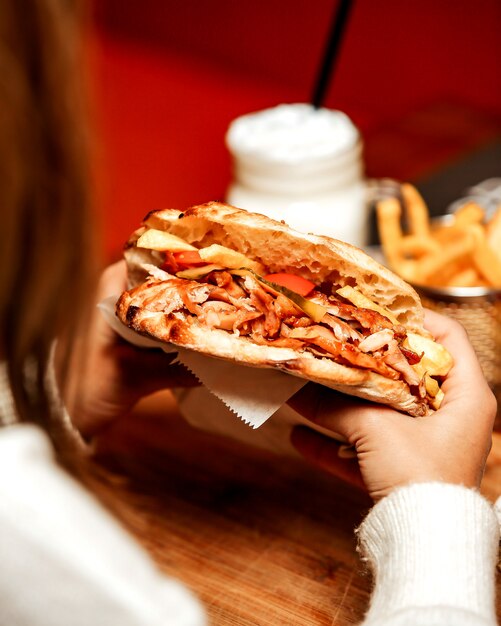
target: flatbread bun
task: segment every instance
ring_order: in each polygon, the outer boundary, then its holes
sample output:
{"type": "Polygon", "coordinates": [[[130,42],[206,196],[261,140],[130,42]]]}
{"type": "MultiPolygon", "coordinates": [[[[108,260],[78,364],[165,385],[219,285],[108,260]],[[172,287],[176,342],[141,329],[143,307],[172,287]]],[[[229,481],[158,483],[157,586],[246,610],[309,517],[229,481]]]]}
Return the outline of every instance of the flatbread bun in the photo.
{"type": "Polygon", "coordinates": [[[280,222],[221,203],[212,202],[182,211],[171,209],[156,211],[147,215],[140,230],[133,234],[126,247],[125,256],[128,263],[130,290],[123,293],[117,304],[117,315],[122,322],[140,334],[219,358],[250,366],[274,368],[349,394],[387,405],[413,415],[425,415],[430,409],[411,393],[408,384],[400,380],[392,380],[369,370],[342,365],[329,358],[322,358],[307,352],[298,352],[293,349],[257,344],[249,338],[218,329],[210,329],[199,323],[196,317],[180,312],[165,314],[162,302],[167,297],[162,283],[148,275],[144,264],[159,265],[163,258],[161,253],[136,247],[135,243],[145,227],[169,232],[200,248],[216,243],[231,248],[264,265],[269,273],[290,272],[308,279],[316,284],[333,283],[340,287],[356,285],[359,291],[393,313],[402,326],[429,337],[423,326],[423,310],[417,293],[401,279],[360,250],[348,244],[327,237],[300,233],[280,222]]]}

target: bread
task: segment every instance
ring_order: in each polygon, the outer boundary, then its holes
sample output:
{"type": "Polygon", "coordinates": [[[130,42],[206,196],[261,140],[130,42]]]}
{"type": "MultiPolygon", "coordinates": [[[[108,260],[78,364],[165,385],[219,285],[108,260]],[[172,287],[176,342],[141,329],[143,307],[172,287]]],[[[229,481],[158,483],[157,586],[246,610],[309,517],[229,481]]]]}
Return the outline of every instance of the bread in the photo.
{"type": "Polygon", "coordinates": [[[193,207],[183,213],[173,208],[151,212],[144,220],[144,226],[170,232],[199,247],[207,246],[213,243],[219,243],[260,261],[269,269],[269,274],[278,271],[288,271],[299,274],[317,283],[330,282],[340,286],[356,284],[360,291],[395,314],[400,323],[419,332],[425,332],[423,326],[423,311],[419,297],[415,290],[396,275],[359,249],[349,244],[327,237],[300,233],[291,229],[283,222],[278,222],[263,215],[252,213],[218,202],[213,202],[193,207]]]}
{"type": "Polygon", "coordinates": [[[330,238],[296,232],[283,223],[224,204],[212,202],[207,204],[193,207],[184,212],[168,209],[153,212],[146,216],[142,228],[134,233],[128,243],[125,252],[129,270],[130,289],[123,294],[117,304],[117,315],[122,322],[139,333],[212,356],[256,367],[272,367],[356,396],[388,405],[412,415],[424,415],[430,411],[430,403],[402,378],[393,379],[372,370],[349,365],[344,359],[336,359],[310,351],[257,343],[250,337],[218,328],[207,328],[198,317],[179,307],[170,310],[183,279],[171,276],[165,282],[162,275],[155,277],[148,276],[148,263],[158,267],[163,261],[163,253],[137,247],[138,237],[148,228],[169,232],[200,249],[218,243],[266,266],[266,273],[285,272],[301,276],[319,285],[333,284],[337,287],[351,286],[393,314],[400,325],[425,337],[429,336],[423,325],[423,311],[418,295],[409,285],[360,250],[350,245],[330,238]]]}

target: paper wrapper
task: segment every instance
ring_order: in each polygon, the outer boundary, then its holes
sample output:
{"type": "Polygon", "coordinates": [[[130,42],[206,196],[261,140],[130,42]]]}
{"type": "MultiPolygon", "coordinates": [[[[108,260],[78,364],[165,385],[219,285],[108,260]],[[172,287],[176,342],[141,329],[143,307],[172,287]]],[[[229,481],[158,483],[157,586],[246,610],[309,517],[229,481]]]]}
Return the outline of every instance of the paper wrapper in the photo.
{"type": "Polygon", "coordinates": [[[187,367],[202,383],[202,387],[173,391],[177,396],[181,413],[189,423],[201,429],[227,436],[279,453],[288,454],[294,452],[289,440],[290,429],[296,424],[305,424],[331,437],[333,433],[313,425],[284,403],[306,384],[306,380],[268,368],[254,368],[206,356],[190,350],[141,336],[124,325],[115,315],[115,303],[119,297],[113,296],[102,301],[98,307],[108,323],[122,338],[138,347],[149,348],[159,348],[168,353],[178,352],[177,361],[187,367]],[[259,433],[251,431],[248,427],[259,429],[259,433]]]}

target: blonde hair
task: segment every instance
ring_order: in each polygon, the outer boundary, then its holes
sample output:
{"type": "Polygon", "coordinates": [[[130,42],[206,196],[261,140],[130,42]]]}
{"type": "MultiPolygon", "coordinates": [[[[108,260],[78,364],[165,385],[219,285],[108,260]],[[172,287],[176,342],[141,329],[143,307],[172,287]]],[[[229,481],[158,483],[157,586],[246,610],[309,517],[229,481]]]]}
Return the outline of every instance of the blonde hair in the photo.
{"type": "Polygon", "coordinates": [[[9,382],[19,420],[50,425],[52,411],[47,380],[47,372],[52,343],[57,336],[65,335],[68,352],[88,305],[95,272],[93,265],[95,256],[93,219],[91,213],[87,128],[84,122],[84,102],[81,75],[81,24],[79,7],[67,0],[12,0],[3,3],[0,15],[0,358],[7,362],[9,382]]]}

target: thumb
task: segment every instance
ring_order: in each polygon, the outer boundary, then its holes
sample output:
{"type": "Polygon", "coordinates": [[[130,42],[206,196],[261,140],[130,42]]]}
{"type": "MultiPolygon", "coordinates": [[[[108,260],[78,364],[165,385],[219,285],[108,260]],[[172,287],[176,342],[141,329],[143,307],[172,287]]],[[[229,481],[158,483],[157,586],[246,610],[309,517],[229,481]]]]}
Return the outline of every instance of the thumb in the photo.
{"type": "Polygon", "coordinates": [[[166,388],[185,387],[192,387],[200,384],[196,378],[185,366],[178,362],[174,362],[178,353],[168,354],[158,350],[143,350],[122,342],[116,348],[122,383],[125,389],[134,390],[134,393],[140,397],[166,388]]]}
{"type": "Polygon", "coordinates": [[[358,440],[367,433],[371,431],[372,427],[380,428],[383,420],[391,420],[397,416],[400,420],[406,416],[390,408],[341,393],[322,386],[310,383],[304,387],[289,400],[288,404],[296,411],[313,423],[334,433],[352,445],[356,445],[358,440]]]}

